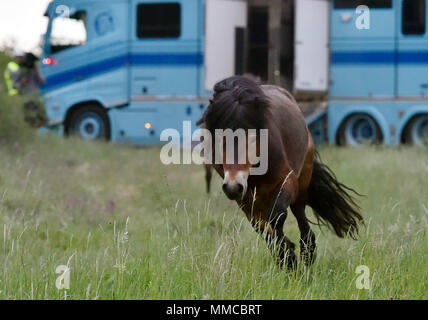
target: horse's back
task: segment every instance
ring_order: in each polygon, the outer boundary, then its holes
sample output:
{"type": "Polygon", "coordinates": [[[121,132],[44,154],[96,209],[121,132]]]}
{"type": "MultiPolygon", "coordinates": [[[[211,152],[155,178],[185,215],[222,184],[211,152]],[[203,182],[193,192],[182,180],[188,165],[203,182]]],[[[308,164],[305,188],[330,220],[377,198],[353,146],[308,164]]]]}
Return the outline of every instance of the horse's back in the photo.
{"type": "Polygon", "coordinates": [[[285,114],[286,113],[294,119],[292,120],[298,120],[300,124],[305,124],[304,127],[306,126],[305,120],[301,110],[292,94],[284,88],[278,86],[270,85],[262,85],[261,87],[266,96],[271,100],[271,107],[276,114],[277,115],[285,114]]]}
{"type": "Polygon", "coordinates": [[[309,148],[310,134],[303,115],[294,97],[286,90],[278,86],[268,85],[260,86],[270,101],[270,106],[273,122],[277,128],[281,135],[283,146],[287,155],[289,163],[293,170],[299,175],[309,148]]]}

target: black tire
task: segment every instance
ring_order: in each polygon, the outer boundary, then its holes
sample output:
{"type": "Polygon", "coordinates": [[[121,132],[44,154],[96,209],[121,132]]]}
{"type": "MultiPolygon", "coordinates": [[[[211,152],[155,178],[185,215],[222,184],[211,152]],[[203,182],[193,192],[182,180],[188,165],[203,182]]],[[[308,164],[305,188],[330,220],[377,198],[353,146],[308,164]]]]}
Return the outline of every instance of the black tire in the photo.
{"type": "Polygon", "coordinates": [[[68,123],[67,130],[68,134],[72,136],[76,136],[81,138],[85,140],[110,140],[110,124],[109,119],[106,112],[100,107],[96,105],[88,105],[80,108],[72,114],[68,123]]]}
{"type": "Polygon", "coordinates": [[[406,144],[420,146],[428,146],[428,114],[422,114],[415,117],[408,123],[404,132],[403,141],[406,144]]]}
{"type": "Polygon", "coordinates": [[[374,118],[367,114],[355,114],[348,117],[340,126],[337,136],[336,141],[339,146],[351,146],[356,147],[366,145],[377,145],[383,143],[383,135],[381,130],[378,124],[374,118]]]}

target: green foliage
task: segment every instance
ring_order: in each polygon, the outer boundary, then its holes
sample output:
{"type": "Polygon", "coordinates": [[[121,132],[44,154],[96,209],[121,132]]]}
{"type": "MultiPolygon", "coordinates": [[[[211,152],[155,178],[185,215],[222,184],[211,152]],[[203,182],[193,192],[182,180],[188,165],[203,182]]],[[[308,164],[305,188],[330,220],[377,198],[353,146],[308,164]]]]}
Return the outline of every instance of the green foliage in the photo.
{"type": "MultiPolygon", "coordinates": [[[[136,149],[107,144],[41,137],[29,146],[11,152],[0,146],[0,224],[2,228],[0,235],[0,299],[65,299],[65,292],[55,289],[56,266],[69,264],[71,271],[70,288],[67,292],[67,299],[348,299],[427,299],[428,263],[428,200],[426,196],[428,153],[423,149],[364,148],[360,149],[328,148],[320,150],[322,157],[342,181],[367,196],[360,200],[367,227],[362,229],[358,241],[338,239],[330,230],[313,227],[317,237],[318,255],[313,267],[306,269],[300,265],[297,274],[288,273],[275,265],[262,238],[255,233],[235,203],[227,200],[221,191],[221,179],[215,178],[211,197],[205,194],[203,167],[192,166],[163,166],[159,160],[159,148],[136,149]],[[357,290],[355,268],[366,264],[370,270],[371,290],[357,290]]],[[[290,239],[298,244],[299,234],[295,218],[290,213],[284,231],[290,239]]]]}
{"type": "Polygon", "coordinates": [[[33,138],[34,133],[26,122],[25,117],[23,110],[24,105],[22,100],[19,96],[10,97],[6,95],[4,91],[0,93],[0,143],[14,144],[17,143],[23,143],[27,142],[33,138]]]}
{"type": "Polygon", "coordinates": [[[44,106],[40,101],[38,95],[33,95],[31,101],[35,101],[35,103],[28,103],[29,99],[16,96],[12,97],[8,96],[3,74],[7,64],[11,59],[0,51],[0,133],[0,143],[16,144],[17,143],[25,143],[33,139],[34,134],[34,130],[30,129],[30,124],[33,128],[45,123],[47,122],[47,118],[44,106]]]}

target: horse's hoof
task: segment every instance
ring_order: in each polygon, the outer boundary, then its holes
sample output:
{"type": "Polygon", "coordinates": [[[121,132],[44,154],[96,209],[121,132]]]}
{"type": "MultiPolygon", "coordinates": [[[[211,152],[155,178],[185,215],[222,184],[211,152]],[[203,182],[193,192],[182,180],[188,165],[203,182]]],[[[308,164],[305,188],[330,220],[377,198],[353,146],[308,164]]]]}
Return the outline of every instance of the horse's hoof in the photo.
{"type": "Polygon", "coordinates": [[[302,252],[300,256],[301,261],[303,261],[306,266],[311,266],[314,262],[316,258],[316,257],[315,253],[302,252]]]}
{"type": "Polygon", "coordinates": [[[301,239],[300,241],[300,260],[303,261],[306,266],[309,266],[313,264],[315,260],[316,256],[315,252],[316,246],[312,244],[308,245],[304,242],[301,239]]]}
{"type": "Polygon", "coordinates": [[[293,271],[297,269],[297,258],[295,254],[293,248],[292,250],[291,248],[287,250],[284,258],[281,262],[281,266],[283,267],[286,266],[288,270],[293,271]]]}

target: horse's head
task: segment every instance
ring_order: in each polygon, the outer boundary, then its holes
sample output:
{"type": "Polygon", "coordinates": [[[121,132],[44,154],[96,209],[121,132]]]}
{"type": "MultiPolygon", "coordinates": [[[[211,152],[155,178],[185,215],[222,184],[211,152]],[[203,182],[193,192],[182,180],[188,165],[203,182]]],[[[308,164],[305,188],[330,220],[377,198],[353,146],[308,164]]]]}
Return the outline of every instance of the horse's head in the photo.
{"type": "Polygon", "coordinates": [[[215,143],[212,144],[214,157],[217,165],[219,158],[222,165],[223,177],[223,190],[227,197],[232,200],[239,200],[243,198],[247,191],[250,172],[257,159],[256,155],[259,151],[259,146],[257,142],[257,130],[265,128],[265,124],[267,109],[266,97],[258,84],[251,80],[241,77],[232,77],[217,84],[214,89],[215,92],[214,97],[200,122],[207,129],[215,139],[215,143]]]}
{"type": "Polygon", "coordinates": [[[222,161],[224,177],[222,189],[228,198],[232,200],[239,200],[246,194],[248,185],[248,179],[252,166],[251,151],[255,146],[253,139],[250,135],[247,140],[247,135],[245,131],[238,130],[233,133],[230,131],[226,131],[226,137],[222,141],[221,145],[222,155],[222,161]],[[231,134],[233,136],[228,136],[227,134],[231,134]]]}

